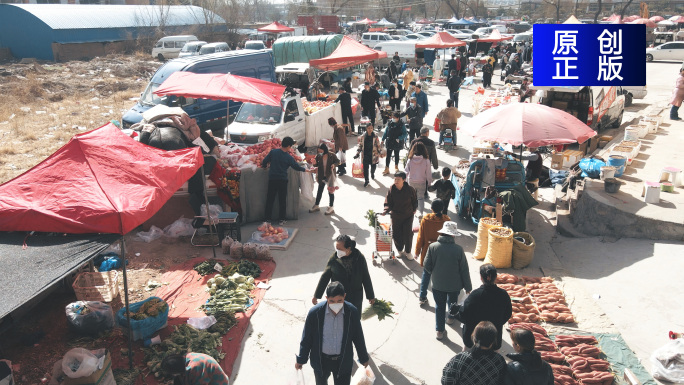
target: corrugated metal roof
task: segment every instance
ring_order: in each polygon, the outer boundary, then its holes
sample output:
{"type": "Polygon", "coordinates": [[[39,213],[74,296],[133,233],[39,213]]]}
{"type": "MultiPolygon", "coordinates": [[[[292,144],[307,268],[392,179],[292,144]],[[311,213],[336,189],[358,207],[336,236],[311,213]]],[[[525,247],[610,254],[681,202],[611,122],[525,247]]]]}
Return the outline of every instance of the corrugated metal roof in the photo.
{"type": "Polygon", "coordinates": [[[11,6],[18,7],[32,14],[53,29],[89,29],[112,28],[141,27],[158,26],[162,24],[169,26],[177,26],[203,24],[224,24],[225,20],[208,10],[195,6],[166,6],[144,5],[96,5],[74,4],[5,4],[11,6]]]}

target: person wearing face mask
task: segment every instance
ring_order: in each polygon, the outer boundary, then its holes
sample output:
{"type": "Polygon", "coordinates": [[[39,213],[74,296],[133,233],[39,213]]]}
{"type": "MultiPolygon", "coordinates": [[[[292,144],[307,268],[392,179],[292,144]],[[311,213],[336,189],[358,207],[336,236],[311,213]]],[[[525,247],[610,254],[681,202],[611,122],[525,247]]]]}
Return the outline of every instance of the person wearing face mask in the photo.
{"type": "Polygon", "coordinates": [[[392,154],[394,153],[395,172],[398,171],[399,157],[399,152],[403,146],[403,142],[408,137],[404,123],[400,119],[400,112],[394,112],[392,119],[388,124],[383,134],[381,141],[385,143],[385,147],[387,148],[386,167],[382,175],[389,175],[390,172],[389,167],[391,162],[392,154]]]}
{"type": "Polygon", "coordinates": [[[383,215],[390,213],[393,232],[392,237],[395,245],[400,257],[405,257],[410,260],[414,260],[411,254],[411,248],[413,240],[413,233],[412,228],[413,218],[418,207],[418,201],[415,189],[406,183],[407,176],[405,172],[396,172],[394,175],[394,183],[389,189],[385,199],[383,215]]]}
{"type": "Polygon", "coordinates": [[[409,100],[411,105],[399,116],[408,116],[409,124],[409,140],[412,141],[417,137],[420,136],[420,131],[423,126],[423,119],[424,113],[422,108],[417,102],[417,98],[413,95],[409,100]]]}
{"type": "Polygon", "coordinates": [[[308,211],[311,213],[321,211],[319,206],[326,184],[329,185],[328,191],[330,204],[324,215],[330,215],[334,214],[333,203],[334,205],[334,185],[331,193],[331,188],[330,183],[331,179],[335,173],[335,168],[339,163],[339,161],[335,154],[330,153],[326,144],[324,143],[318,147],[317,155],[315,161],[315,169],[311,170],[316,173],[318,185],[318,190],[314,206],[308,211]]]}
{"type": "Polygon", "coordinates": [[[369,363],[369,356],[366,348],[364,335],[360,318],[360,311],[356,306],[345,300],[346,294],[344,285],[336,281],[329,284],[326,289],[326,301],[318,303],[310,309],[307,315],[300,345],[299,353],[296,357],[295,369],[299,370],[310,360],[315,375],[316,385],[326,385],[332,373],[335,385],[350,385],[353,365],[353,354],[352,343],[355,347],[359,361],[366,368],[369,363]]]}
{"type": "Polygon", "coordinates": [[[362,116],[365,116],[369,118],[373,127],[375,127],[376,111],[376,104],[379,109],[381,107],[380,102],[380,98],[379,94],[375,88],[371,86],[371,83],[367,82],[364,85],[364,89],[361,95],[360,102],[362,109],[362,116]]]}
{"type": "Polygon", "coordinates": [[[375,133],[372,126],[367,126],[366,131],[358,141],[357,152],[353,159],[358,159],[360,155],[363,166],[365,183],[363,187],[367,187],[369,183],[369,175],[375,181],[375,173],[382,149],[381,143],[378,137],[375,133]]]}
{"type": "Polygon", "coordinates": [[[391,85],[388,90],[389,98],[389,105],[394,112],[400,109],[401,100],[403,93],[402,86],[398,84],[398,80],[394,79],[391,85]]]}
{"type": "Polygon", "coordinates": [[[340,282],[346,289],[347,296],[346,300],[361,310],[363,301],[363,294],[365,288],[366,297],[372,305],[375,299],[373,287],[366,260],[362,253],[356,247],[356,242],[347,235],[342,234],[337,237],[333,245],[335,251],[329,259],[327,264],[320,278],[313,297],[312,302],[315,305],[322,296],[325,289],[329,282],[334,281],[340,282]]]}

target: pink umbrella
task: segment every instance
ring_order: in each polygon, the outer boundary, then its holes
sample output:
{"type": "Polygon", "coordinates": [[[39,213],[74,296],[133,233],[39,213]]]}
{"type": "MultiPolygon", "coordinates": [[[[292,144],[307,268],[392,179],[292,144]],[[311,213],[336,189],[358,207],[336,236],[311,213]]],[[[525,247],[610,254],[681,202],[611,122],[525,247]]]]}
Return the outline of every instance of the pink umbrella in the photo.
{"type": "Polygon", "coordinates": [[[464,129],[473,135],[475,139],[505,143],[516,145],[524,144],[529,147],[535,147],[558,144],[582,143],[598,133],[570,114],[555,108],[533,103],[513,103],[506,105],[495,107],[477,115],[466,123],[464,129]]]}
{"type": "Polygon", "coordinates": [[[646,25],[646,27],[650,28],[654,28],[658,25],[655,22],[649,19],[641,18],[640,18],[628,23],[631,24],[642,24],[646,25]]]}
{"type": "Polygon", "coordinates": [[[648,19],[654,22],[657,23],[661,21],[665,20],[665,18],[661,16],[653,16],[648,19]]]}
{"type": "Polygon", "coordinates": [[[623,20],[623,22],[631,22],[635,20],[641,18],[637,15],[634,15],[626,17],[623,20]]]}
{"type": "Polygon", "coordinates": [[[684,23],[684,16],[674,16],[669,19],[669,20],[675,23],[684,23]]]}

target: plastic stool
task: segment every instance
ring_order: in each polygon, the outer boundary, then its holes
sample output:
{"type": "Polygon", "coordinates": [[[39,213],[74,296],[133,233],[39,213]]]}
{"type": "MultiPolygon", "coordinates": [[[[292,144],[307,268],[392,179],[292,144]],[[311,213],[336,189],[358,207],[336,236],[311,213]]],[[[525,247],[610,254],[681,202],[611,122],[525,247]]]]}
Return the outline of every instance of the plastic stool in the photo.
{"type": "Polygon", "coordinates": [[[660,182],[670,182],[672,183],[674,187],[680,187],[682,182],[682,170],[674,167],[666,167],[662,169],[660,176],[660,182]],[[670,181],[670,176],[672,176],[672,180],[670,181]]]}
{"type": "Polygon", "coordinates": [[[659,197],[660,193],[660,182],[644,182],[644,186],[642,191],[642,195],[645,203],[659,203],[660,199],[659,197]]]}

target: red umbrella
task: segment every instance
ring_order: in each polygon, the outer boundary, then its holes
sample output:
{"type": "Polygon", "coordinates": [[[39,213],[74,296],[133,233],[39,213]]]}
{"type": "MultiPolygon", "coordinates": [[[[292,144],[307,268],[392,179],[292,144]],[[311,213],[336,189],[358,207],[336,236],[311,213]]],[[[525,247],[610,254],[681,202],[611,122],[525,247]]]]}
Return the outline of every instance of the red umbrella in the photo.
{"type": "Polygon", "coordinates": [[[258,79],[229,74],[218,74],[214,73],[202,74],[181,71],[177,71],[164,81],[154,94],[161,95],[171,95],[218,100],[232,100],[238,102],[248,102],[276,106],[281,106],[281,99],[286,87],[282,85],[258,79]]]}
{"type": "Polygon", "coordinates": [[[478,140],[494,141],[516,145],[524,144],[529,147],[535,147],[558,144],[582,143],[598,133],[570,114],[560,110],[540,104],[528,103],[513,103],[506,105],[495,107],[477,115],[467,122],[464,128],[478,140]]]}
{"type": "Polygon", "coordinates": [[[461,46],[465,46],[466,43],[454,37],[448,32],[441,31],[427,39],[423,40],[416,44],[416,48],[445,48],[461,46]]]}
{"type": "Polygon", "coordinates": [[[648,19],[654,22],[657,23],[661,21],[665,20],[665,18],[661,16],[653,16],[648,19]]]}
{"type": "Polygon", "coordinates": [[[499,42],[501,41],[513,39],[513,37],[511,36],[503,37],[500,32],[499,30],[494,30],[488,37],[484,37],[477,40],[479,42],[499,42]]]}
{"type": "Polygon", "coordinates": [[[674,16],[669,19],[669,20],[675,23],[684,23],[684,16],[674,16]]]}
{"type": "Polygon", "coordinates": [[[641,18],[637,15],[631,15],[633,16],[628,16],[621,20],[626,23],[628,22],[631,22],[635,20],[641,18]]]}
{"type": "Polygon", "coordinates": [[[373,21],[367,18],[364,19],[359,21],[353,22],[356,24],[364,24],[368,25],[378,23],[375,21],[373,21]]]}
{"type": "Polygon", "coordinates": [[[295,30],[294,29],[281,24],[276,21],[266,26],[257,29],[257,31],[275,33],[292,32],[295,30]]]}
{"type": "Polygon", "coordinates": [[[332,71],[353,66],[359,64],[387,57],[387,53],[383,51],[377,51],[360,43],[348,36],[344,36],[338,47],[328,56],[320,59],[309,60],[309,65],[328,71],[332,71]]]}
{"type": "Polygon", "coordinates": [[[658,25],[655,22],[649,19],[641,18],[640,18],[628,23],[631,24],[642,24],[646,25],[646,27],[650,28],[654,28],[658,25]]]}

